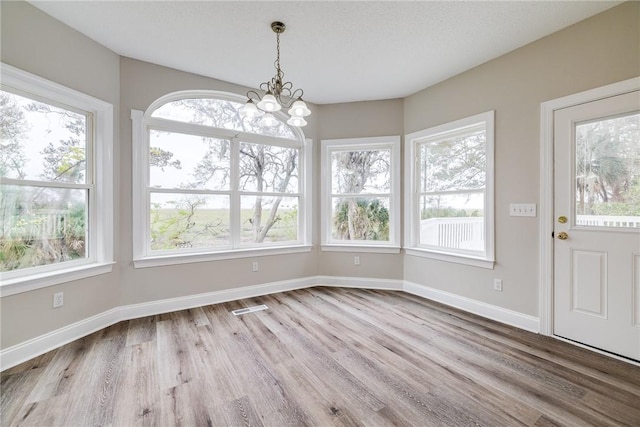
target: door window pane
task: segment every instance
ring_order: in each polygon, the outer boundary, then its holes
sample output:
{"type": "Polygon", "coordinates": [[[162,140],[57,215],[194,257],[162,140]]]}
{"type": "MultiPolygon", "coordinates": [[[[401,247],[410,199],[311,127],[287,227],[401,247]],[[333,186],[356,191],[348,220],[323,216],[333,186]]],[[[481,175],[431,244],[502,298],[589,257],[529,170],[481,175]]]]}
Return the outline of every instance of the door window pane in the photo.
{"type": "Polygon", "coordinates": [[[635,114],[578,124],[575,129],[576,176],[575,184],[576,225],[608,227],[640,227],[640,112],[635,114]]]}

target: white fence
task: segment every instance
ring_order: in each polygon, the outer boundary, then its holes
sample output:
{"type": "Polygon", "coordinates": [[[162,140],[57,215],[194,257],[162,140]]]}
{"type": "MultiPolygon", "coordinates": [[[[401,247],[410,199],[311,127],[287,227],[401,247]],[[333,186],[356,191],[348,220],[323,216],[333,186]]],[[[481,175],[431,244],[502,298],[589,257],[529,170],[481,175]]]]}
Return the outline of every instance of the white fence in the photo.
{"type": "Polygon", "coordinates": [[[68,210],[62,210],[42,209],[42,210],[33,210],[31,216],[25,225],[17,227],[18,234],[27,237],[34,237],[38,239],[54,239],[62,237],[65,233],[69,223],[69,219],[70,215],[68,210]]]}
{"type": "Polygon", "coordinates": [[[484,236],[485,234],[483,217],[450,217],[446,218],[434,218],[421,220],[420,229],[420,243],[423,244],[448,248],[478,250],[484,250],[484,236]]]}
{"type": "Polygon", "coordinates": [[[632,228],[640,228],[640,216],[610,216],[588,215],[577,215],[576,225],[589,226],[615,227],[632,228]]]}
{"type": "Polygon", "coordinates": [[[65,233],[67,225],[69,222],[69,210],[48,210],[41,213],[36,211],[39,220],[40,236],[52,238],[59,237],[65,233]]]}

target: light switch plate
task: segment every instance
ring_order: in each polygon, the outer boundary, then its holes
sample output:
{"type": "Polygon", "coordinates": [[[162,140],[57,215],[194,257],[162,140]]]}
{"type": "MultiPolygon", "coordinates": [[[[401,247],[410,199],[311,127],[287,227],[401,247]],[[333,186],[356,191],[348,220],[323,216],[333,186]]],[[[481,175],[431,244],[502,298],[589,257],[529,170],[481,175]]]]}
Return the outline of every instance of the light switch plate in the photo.
{"type": "Polygon", "coordinates": [[[537,207],[535,203],[514,203],[510,205],[509,211],[511,216],[530,217],[537,217],[537,207]]]}

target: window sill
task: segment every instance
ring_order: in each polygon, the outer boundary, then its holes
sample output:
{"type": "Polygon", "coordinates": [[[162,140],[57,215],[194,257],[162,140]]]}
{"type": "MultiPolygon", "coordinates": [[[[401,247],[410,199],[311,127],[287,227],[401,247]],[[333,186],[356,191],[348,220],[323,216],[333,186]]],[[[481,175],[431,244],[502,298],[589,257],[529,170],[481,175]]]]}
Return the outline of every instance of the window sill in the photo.
{"type": "Polygon", "coordinates": [[[94,263],[87,265],[38,274],[7,280],[2,280],[0,287],[0,297],[4,297],[72,281],[78,280],[111,272],[114,262],[106,262],[104,263],[94,263]]]}
{"type": "Polygon", "coordinates": [[[400,247],[386,246],[364,246],[356,245],[350,244],[352,245],[322,245],[321,248],[322,251],[331,252],[349,252],[372,253],[381,253],[396,254],[400,253],[400,247]]]}
{"type": "Polygon", "coordinates": [[[495,261],[483,258],[457,254],[444,253],[438,252],[415,248],[405,248],[405,253],[408,255],[432,259],[442,261],[461,264],[488,269],[494,269],[495,261]]]}
{"type": "Polygon", "coordinates": [[[222,252],[168,255],[156,256],[150,256],[133,260],[134,264],[134,268],[144,268],[173,265],[212,261],[235,259],[262,256],[279,255],[310,252],[312,246],[285,246],[281,247],[241,249],[222,252]]]}

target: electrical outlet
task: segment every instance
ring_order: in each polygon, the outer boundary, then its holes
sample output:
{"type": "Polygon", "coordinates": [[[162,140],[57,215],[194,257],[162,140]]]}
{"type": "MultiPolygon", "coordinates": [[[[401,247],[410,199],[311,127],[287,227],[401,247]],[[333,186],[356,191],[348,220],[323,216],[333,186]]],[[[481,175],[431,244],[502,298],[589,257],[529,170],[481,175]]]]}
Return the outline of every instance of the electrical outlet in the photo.
{"type": "Polygon", "coordinates": [[[359,266],[360,264],[360,257],[358,256],[354,256],[354,265],[359,266]]]}
{"type": "Polygon", "coordinates": [[[252,267],[252,271],[254,272],[258,272],[259,270],[259,266],[258,262],[253,262],[252,267]]]}
{"type": "Polygon", "coordinates": [[[53,294],[53,308],[57,308],[63,306],[64,302],[64,296],[63,292],[58,292],[53,294]]]}
{"type": "Polygon", "coordinates": [[[502,279],[494,279],[494,286],[493,284],[494,290],[498,291],[502,291],[503,290],[503,286],[502,279]]]}

